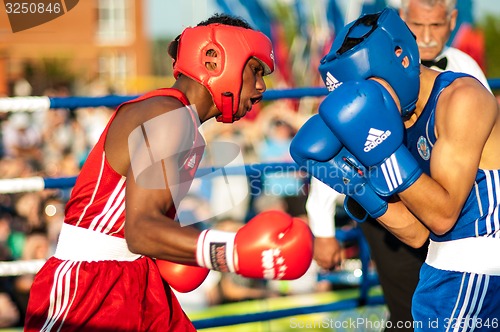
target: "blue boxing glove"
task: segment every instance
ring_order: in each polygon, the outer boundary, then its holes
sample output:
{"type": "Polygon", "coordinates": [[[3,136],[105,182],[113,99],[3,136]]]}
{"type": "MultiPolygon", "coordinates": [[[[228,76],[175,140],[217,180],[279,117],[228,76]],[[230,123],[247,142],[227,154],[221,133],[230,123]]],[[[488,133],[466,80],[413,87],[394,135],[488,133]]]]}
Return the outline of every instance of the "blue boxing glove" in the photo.
{"type": "MultiPolygon", "coordinates": [[[[356,159],[351,153],[345,149],[337,138],[318,115],[314,115],[303,125],[295,136],[291,143],[290,150],[292,157],[301,168],[305,169],[308,173],[329,186],[338,192],[354,199],[371,216],[376,218],[384,214],[387,209],[387,202],[377,194],[369,184],[364,176],[366,170],[356,159]]],[[[358,217],[359,213],[345,210],[354,220],[363,221],[366,217],[358,217]]],[[[350,206],[344,205],[345,209],[350,206]]]]}
{"type": "Polygon", "coordinates": [[[410,186],[422,175],[422,171],[416,161],[407,148],[403,145],[404,133],[404,126],[398,108],[388,91],[380,84],[372,80],[352,81],[345,82],[326,97],[319,107],[319,113],[321,117],[342,143],[369,171],[366,175],[375,191],[380,195],[386,197],[404,190],[410,186]]]}

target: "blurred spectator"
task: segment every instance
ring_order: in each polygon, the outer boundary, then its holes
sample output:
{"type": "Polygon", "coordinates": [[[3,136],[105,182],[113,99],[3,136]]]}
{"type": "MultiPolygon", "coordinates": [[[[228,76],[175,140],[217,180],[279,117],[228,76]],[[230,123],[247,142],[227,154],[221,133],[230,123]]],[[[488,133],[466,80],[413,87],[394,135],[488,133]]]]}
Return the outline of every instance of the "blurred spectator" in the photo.
{"type": "Polygon", "coordinates": [[[40,192],[28,192],[30,193],[25,193],[20,196],[15,203],[15,210],[18,216],[25,219],[26,225],[26,232],[30,232],[34,230],[44,228],[44,224],[41,215],[41,204],[42,198],[40,192]]]}
{"type": "Polygon", "coordinates": [[[93,107],[89,108],[80,108],[75,111],[77,123],[81,126],[85,134],[86,140],[86,144],[89,151],[95,144],[96,144],[104,129],[110,117],[114,110],[110,108],[104,107],[93,107]]]}
{"type": "MultiPolygon", "coordinates": [[[[21,317],[19,307],[13,300],[14,288],[14,277],[3,276],[5,277],[0,277],[0,328],[16,326],[21,321],[21,317]]],[[[10,214],[2,208],[0,215],[0,261],[9,261],[13,260],[12,252],[9,246],[8,242],[11,232],[10,224],[12,219],[10,214]]]]}
{"type": "Polygon", "coordinates": [[[257,214],[258,213],[268,210],[273,210],[288,211],[288,205],[283,197],[270,195],[261,194],[261,195],[257,197],[254,201],[254,208],[257,214]]]}
{"type": "Polygon", "coordinates": [[[12,218],[10,214],[2,209],[0,213],[0,260],[3,261],[10,260],[13,258],[12,251],[9,245],[8,241],[11,234],[11,220],[12,218]]]}
{"type": "Polygon", "coordinates": [[[14,220],[13,215],[13,211],[10,211],[6,208],[0,206],[0,243],[2,246],[2,250],[5,250],[5,253],[1,255],[6,259],[19,259],[21,256],[25,241],[25,233],[21,231],[15,230],[13,228],[14,220]]]}
{"type": "MultiPolygon", "coordinates": [[[[293,163],[289,150],[291,141],[297,131],[299,119],[295,112],[287,108],[285,103],[275,103],[271,106],[269,106],[260,113],[257,120],[262,130],[262,138],[256,147],[260,163],[293,163]]],[[[287,212],[293,216],[305,215],[305,204],[307,196],[305,190],[304,182],[301,173],[289,170],[286,167],[273,173],[264,173],[263,178],[263,194],[280,196],[284,198],[287,204],[287,212]]]]}
{"type": "Polygon", "coordinates": [[[247,175],[246,177],[244,166],[247,161],[245,157],[248,154],[250,145],[246,134],[244,122],[236,122],[230,126],[221,126],[214,121],[216,120],[211,120],[209,124],[204,124],[203,131],[207,144],[201,167],[213,167],[222,176],[212,177],[203,184],[208,187],[209,194],[207,196],[214,216],[218,218],[232,218],[240,220],[244,220],[248,212],[248,208],[250,200],[250,190],[247,175]],[[226,167],[241,169],[241,174],[235,174],[227,175],[220,170],[226,167]]]}
{"type": "Polygon", "coordinates": [[[34,166],[26,160],[22,158],[5,158],[0,160],[0,179],[9,179],[13,178],[34,176],[36,174],[36,170],[32,167],[34,166]]]}
{"type": "MultiPolygon", "coordinates": [[[[53,109],[43,112],[43,118],[40,119],[43,142],[42,146],[44,159],[44,165],[45,174],[52,177],[61,176],[76,175],[79,170],[79,161],[85,158],[89,148],[83,127],[77,120],[75,112],[68,109],[53,109]],[[69,170],[74,173],[68,174],[61,163],[71,160],[72,164],[76,165],[76,174],[73,167],[69,170]]],[[[53,89],[46,90],[44,94],[49,97],[67,97],[71,94],[66,86],[59,86],[53,89]]]]}
{"type": "Polygon", "coordinates": [[[33,90],[31,84],[24,78],[22,77],[18,79],[13,83],[13,93],[14,97],[26,97],[31,95],[33,90]]]}
{"type": "Polygon", "coordinates": [[[53,195],[46,198],[42,206],[42,217],[46,230],[45,234],[48,242],[48,252],[51,256],[55,251],[58,239],[64,219],[65,213],[65,203],[58,195],[53,195]]]}
{"type": "Polygon", "coordinates": [[[42,148],[42,137],[40,132],[36,130],[32,123],[31,114],[18,112],[10,115],[7,121],[2,123],[4,154],[5,157],[16,158],[23,158],[35,164],[39,169],[42,159],[41,146],[42,148]]]}
{"type": "Polygon", "coordinates": [[[303,276],[295,280],[269,280],[268,285],[269,289],[282,295],[289,295],[310,294],[320,292],[324,292],[328,291],[332,289],[332,285],[329,281],[325,280],[318,281],[318,276],[320,269],[316,262],[312,261],[311,265],[303,276]]]}
{"type": "Polygon", "coordinates": [[[211,221],[213,214],[208,201],[198,193],[194,189],[192,193],[191,190],[184,198],[176,208],[177,213],[176,218],[183,226],[189,225],[193,225],[200,229],[205,229],[206,227],[205,223],[211,221]]]}
{"type": "Polygon", "coordinates": [[[12,300],[8,293],[4,292],[0,290],[0,328],[12,327],[17,325],[20,320],[20,314],[18,308],[12,300]]]}
{"type": "Polygon", "coordinates": [[[83,129],[72,117],[72,113],[68,110],[62,109],[47,111],[44,121],[43,134],[43,151],[44,161],[43,159],[45,173],[49,176],[53,177],[60,176],[77,175],[79,168],[79,164],[78,160],[84,157],[87,152],[87,145],[85,135],[83,129]],[[63,168],[63,162],[66,163],[69,161],[76,166],[70,168],[70,172],[77,172],[72,174],[65,174],[68,170],[63,168]]]}
{"type": "MultiPolygon", "coordinates": [[[[46,260],[49,256],[49,241],[44,231],[38,230],[27,235],[22,255],[21,260],[39,260],[41,259],[46,260]]],[[[26,311],[29,297],[29,293],[35,276],[34,274],[24,274],[14,278],[14,297],[17,304],[23,321],[26,311]]]]}

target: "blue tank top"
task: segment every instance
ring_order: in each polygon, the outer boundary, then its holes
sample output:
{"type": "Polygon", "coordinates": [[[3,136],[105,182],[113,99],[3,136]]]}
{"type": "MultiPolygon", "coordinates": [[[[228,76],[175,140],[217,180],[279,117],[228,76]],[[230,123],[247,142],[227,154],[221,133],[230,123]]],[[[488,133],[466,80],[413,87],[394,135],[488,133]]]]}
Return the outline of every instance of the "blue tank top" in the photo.
{"type": "MultiPolygon", "coordinates": [[[[492,237],[500,237],[500,223],[499,219],[500,199],[500,181],[499,170],[488,170],[478,169],[474,184],[464,205],[457,221],[450,231],[441,236],[436,235],[431,232],[430,238],[436,242],[446,241],[469,237],[487,236],[492,237]]],[[[415,124],[406,131],[406,145],[425,173],[430,176],[430,160],[433,146],[436,141],[435,130],[435,115],[436,105],[441,92],[457,78],[467,76],[471,76],[466,74],[450,72],[443,72],[437,77],[428,101],[415,124]]]]}

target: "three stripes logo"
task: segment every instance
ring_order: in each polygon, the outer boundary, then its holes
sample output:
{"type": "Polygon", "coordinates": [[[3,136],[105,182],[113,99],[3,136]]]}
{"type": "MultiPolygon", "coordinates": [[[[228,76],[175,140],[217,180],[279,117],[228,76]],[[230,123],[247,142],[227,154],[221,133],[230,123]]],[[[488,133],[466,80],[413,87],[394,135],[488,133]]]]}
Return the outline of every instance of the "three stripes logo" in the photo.
{"type": "Polygon", "coordinates": [[[191,158],[188,160],[187,165],[188,167],[192,169],[196,164],[196,154],[193,154],[191,158]]]}
{"type": "MultiPolygon", "coordinates": [[[[389,191],[392,191],[403,183],[402,177],[398,162],[396,158],[395,154],[393,154],[383,162],[380,166],[386,183],[389,191]]],[[[364,151],[367,152],[371,151],[379,145],[391,135],[391,132],[388,130],[385,131],[373,128],[370,128],[365,144],[364,151]]]]}
{"type": "Polygon", "coordinates": [[[394,154],[383,162],[380,167],[384,176],[389,191],[392,191],[403,183],[402,176],[399,167],[398,162],[394,154]]]}
{"type": "Polygon", "coordinates": [[[365,152],[369,152],[380,144],[392,134],[389,130],[385,131],[379,130],[374,128],[370,128],[365,144],[364,149],[365,152]]]}
{"type": "Polygon", "coordinates": [[[327,88],[330,92],[334,90],[340,86],[341,84],[342,86],[342,82],[338,81],[330,72],[327,72],[325,83],[327,88]]]}

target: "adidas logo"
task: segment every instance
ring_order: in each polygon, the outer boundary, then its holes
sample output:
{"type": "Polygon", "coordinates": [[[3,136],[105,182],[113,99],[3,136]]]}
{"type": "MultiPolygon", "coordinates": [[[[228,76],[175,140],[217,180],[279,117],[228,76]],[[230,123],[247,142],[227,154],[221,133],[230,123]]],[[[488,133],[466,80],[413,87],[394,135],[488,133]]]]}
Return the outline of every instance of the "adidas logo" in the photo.
{"type": "Polygon", "coordinates": [[[194,154],[189,160],[187,164],[188,167],[192,169],[196,164],[196,154],[194,154]]]}
{"type": "Polygon", "coordinates": [[[365,144],[364,151],[367,152],[371,151],[373,149],[383,142],[385,139],[391,135],[391,132],[388,130],[384,132],[384,131],[372,128],[371,128],[367,137],[365,144]]]}
{"type": "Polygon", "coordinates": [[[325,83],[327,88],[330,92],[334,90],[340,86],[341,84],[342,86],[342,82],[340,82],[329,72],[327,72],[325,83]]]}

